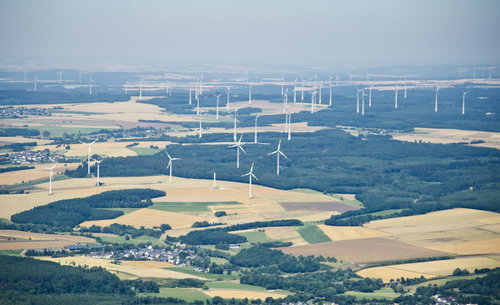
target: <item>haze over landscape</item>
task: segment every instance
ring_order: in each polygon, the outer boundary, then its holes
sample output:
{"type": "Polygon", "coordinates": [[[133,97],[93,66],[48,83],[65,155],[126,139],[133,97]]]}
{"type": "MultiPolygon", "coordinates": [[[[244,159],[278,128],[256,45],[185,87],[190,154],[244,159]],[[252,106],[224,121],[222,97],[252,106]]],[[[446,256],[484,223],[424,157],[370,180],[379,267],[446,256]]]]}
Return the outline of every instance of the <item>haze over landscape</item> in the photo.
{"type": "Polygon", "coordinates": [[[500,1],[393,1],[198,1],[0,1],[0,304],[178,304],[182,305],[429,304],[500,304],[500,1]]]}

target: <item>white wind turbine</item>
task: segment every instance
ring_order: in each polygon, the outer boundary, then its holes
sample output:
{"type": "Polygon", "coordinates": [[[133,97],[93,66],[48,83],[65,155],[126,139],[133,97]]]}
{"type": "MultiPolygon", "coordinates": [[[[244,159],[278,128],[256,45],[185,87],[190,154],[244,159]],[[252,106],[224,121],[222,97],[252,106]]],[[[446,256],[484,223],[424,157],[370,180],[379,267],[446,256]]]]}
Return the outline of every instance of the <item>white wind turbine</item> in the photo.
{"type": "Polygon", "coordinates": [[[304,79],[302,79],[301,86],[301,101],[304,101],[304,83],[305,83],[304,79]]]}
{"type": "Polygon", "coordinates": [[[372,95],[372,90],[373,86],[371,85],[370,84],[369,91],[369,107],[371,107],[371,103],[372,97],[371,99],[372,95]]]}
{"type": "Polygon", "coordinates": [[[252,101],[252,83],[249,83],[249,105],[251,105],[252,101]]]}
{"type": "Polygon", "coordinates": [[[362,93],[362,115],[366,114],[365,113],[365,96],[367,96],[363,88],[362,93]]]}
{"type": "Polygon", "coordinates": [[[200,114],[200,106],[199,108],[200,95],[196,95],[197,104],[196,108],[197,116],[201,115],[200,114]]]}
{"type": "Polygon", "coordinates": [[[89,80],[89,95],[92,95],[92,83],[94,82],[90,73],[89,80]]]}
{"type": "Polygon", "coordinates": [[[193,104],[192,103],[192,85],[190,81],[189,88],[189,105],[193,104]]]}
{"type": "Polygon", "coordinates": [[[288,111],[288,117],[289,115],[288,122],[288,140],[291,140],[291,113],[292,112],[288,111]]]}
{"type": "Polygon", "coordinates": [[[329,106],[332,106],[332,85],[331,76],[329,76],[329,106]]]}
{"type": "Polygon", "coordinates": [[[281,94],[283,97],[284,93],[284,79],[282,75],[281,84],[281,94]]]}
{"type": "Polygon", "coordinates": [[[294,103],[296,103],[296,99],[297,87],[297,79],[295,79],[294,83],[294,87],[293,92],[294,90],[294,103]]]}
{"type": "Polygon", "coordinates": [[[180,160],[182,159],[180,158],[173,158],[169,155],[167,151],[165,149],[165,152],[168,158],[169,158],[169,162],[167,166],[167,169],[169,169],[169,182],[172,183],[172,173],[173,161],[180,160]]]}
{"type": "Polygon", "coordinates": [[[49,168],[50,167],[46,167],[44,168],[50,170],[49,179],[49,195],[52,195],[52,189],[53,173],[53,169],[54,169],[56,165],[53,165],[53,166],[49,168]]]}
{"type": "Polygon", "coordinates": [[[462,109],[462,115],[466,114],[465,113],[465,97],[468,92],[466,91],[464,91],[463,94],[462,109]]]}
{"type": "Polygon", "coordinates": [[[287,106],[288,108],[288,89],[287,87],[285,92],[283,102],[284,100],[284,111],[285,113],[287,106]]]}
{"type": "Polygon", "coordinates": [[[97,166],[97,186],[100,187],[100,163],[104,160],[100,159],[102,160],[93,160],[96,162],[97,166]]]}
{"type": "Polygon", "coordinates": [[[438,110],[438,92],[440,88],[436,86],[435,91],[435,107],[434,111],[437,112],[438,110]]]}
{"type": "Polygon", "coordinates": [[[395,92],[395,109],[399,108],[398,107],[398,87],[396,83],[395,92]]]}
{"type": "Polygon", "coordinates": [[[214,172],[213,175],[213,184],[212,188],[215,189],[217,188],[216,183],[216,172],[214,172]]]}
{"type": "Polygon", "coordinates": [[[234,122],[233,137],[233,141],[237,142],[236,141],[237,135],[236,131],[237,129],[236,130],[237,124],[237,112],[238,108],[234,108],[234,122]]]}
{"type": "Polygon", "coordinates": [[[227,91],[227,97],[226,110],[229,111],[230,95],[230,87],[226,87],[227,91]]]}
{"type": "Polygon", "coordinates": [[[322,102],[322,84],[320,83],[318,87],[319,91],[319,103],[321,106],[322,102]]]}
{"type": "Polygon", "coordinates": [[[258,143],[257,138],[258,131],[257,130],[257,121],[259,116],[257,114],[255,117],[255,123],[254,138],[254,143],[258,143]]]}
{"type": "Polygon", "coordinates": [[[361,90],[358,88],[357,91],[357,96],[356,109],[356,113],[359,113],[359,95],[361,90]]]}
{"type": "Polygon", "coordinates": [[[288,159],[286,155],[282,152],[281,153],[280,147],[281,143],[281,139],[280,138],[277,150],[267,154],[268,155],[276,154],[277,156],[277,174],[279,177],[279,166],[280,154],[287,159],[288,159]]]}
{"type": "Polygon", "coordinates": [[[94,140],[94,141],[90,143],[86,143],[81,141],[79,142],[88,146],[88,173],[90,176],[90,164],[91,150],[91,146],[98,140],[94,140]]]}
{"type": "Polygon", "coordinates": [[[239,152],[241,150],[245,155],[246,153],[244,149],[243,149],[241,144],[242,136],[241,134],[240,138],[237,143],[228,147],[229,148],[236,148],[237,152],[237,168],[239,168],[239,162],[240,156],[239,152]]]}
{"type": "Polygon", "coordinates": [[[253,162],[251,166],[251,168],[249,172],[240,177],[249,176],[249,199],[253,198],[252,197],[252,177],[259,181],[257,177],[253,174],[254,162],[253,162]]]}
{"type": "Polygon", "coordinates": [[[128,87],[129,83],[127,80],[126,83],[124,87],[125,94],[127,95],[128,93],[128,87]]]}
{"type": "Polygon", "coordinates": [[[220,93],[216,95],[217,100],[216,103],[216,120],[220,119],[219,118],[219,99],[222,94],[223,93],[220,93]]]}
{"type": "Polygon", "coordinates": [[[139,82],[139,94],[140,92],[139,100],[142,100],[142,78],[139,82]]]}
{"type": "Polygon", "coordinates": [[[34,85],[35,85],[34,88],[35,93],[37,90],[38,76],[35,76],[34,85]]]}
{"type": "Polygon", "coordinates": [[[202,118],[201,114],[197,117],[199,117],[199,138],[202,138],[202,118]]]}

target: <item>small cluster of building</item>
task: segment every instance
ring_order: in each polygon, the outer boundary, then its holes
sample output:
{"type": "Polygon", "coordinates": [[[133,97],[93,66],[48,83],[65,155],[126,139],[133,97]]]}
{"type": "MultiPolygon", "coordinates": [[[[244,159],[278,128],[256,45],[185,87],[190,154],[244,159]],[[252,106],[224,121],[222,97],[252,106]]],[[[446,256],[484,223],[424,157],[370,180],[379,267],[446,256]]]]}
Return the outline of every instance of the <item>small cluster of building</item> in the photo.
{"type": "Polygon", "coordinates": [[[31,108],[19,107],[7,106],[9,107],[4,107],[0,108],[0,117],[7,118],[14,118],[24,116],[49,116],[51,115],[49,111],[47,109],[43,108],[31,108]]]}
{"type": "Polygon", "coordinates": [[[45,150],[34,151],[30,150],[25,150],[27,151],[9,153],[8,158],[8,162],[15,164],[19,164],[28,162],[31,163],[63,163],[68,161],[65,156],[56,154],[51,154],[49,150],[45,148],[45,150]]]}
{"type": "MultiPolygon", "coordinates": [[[[146,260],[171,263],[177,266],[182,266],[201,265],[205,260],[202,256],[197,256],[193,250],[173,249],[174,250],[156,249],[149,245],[147,248],[135,249],[112,251],[108,252],[102,251],[98,251],[90,252],[87,256],[95,258],[113,259],[114,261],[127,260],[146,260]]],[[[207,272],[204,268],[199,268],[195,271],[207,272]]]]}

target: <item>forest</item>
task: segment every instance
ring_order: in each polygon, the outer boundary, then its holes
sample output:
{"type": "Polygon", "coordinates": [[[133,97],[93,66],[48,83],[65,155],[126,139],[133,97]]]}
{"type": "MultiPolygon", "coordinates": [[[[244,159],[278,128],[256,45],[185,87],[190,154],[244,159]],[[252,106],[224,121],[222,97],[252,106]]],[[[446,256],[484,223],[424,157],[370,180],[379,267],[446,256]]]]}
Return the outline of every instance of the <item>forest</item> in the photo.
{"type": "Polygon", "coordinates": [[[62,231],[72,231],[73,227],[83,222],[88,220],[111,219],[123,215],[122,211],[110,210],[106,208],[143,208],[152,205],[151,198],[164,196],[166,192],[150,189],[130,189],[128,190],[108,191],[103,193],[83,198],[78,198],[62,200],[57,201],[12,215],[11,219],[14,223],[33,224],[43,224],[59,228],[62,231]]]}
{"type": "MultiPolygon", "coordinates": [[[[282,141],[281,148],[289,160],[282,158],[280,176],[276,176],[276,159],[266,154],[276,149],[278,141],[284,135],[277,133],[260,133],[259,139],[263,144],[243,145],[248,155],[241,155],[240,170],[235,167],[235,151],[219,145],[169,145],[167,148],[171,156],[183,158],[177,162],[173,175],[181,177],[211,179],[215,170],[219,179],[247,183],[247,178],[240,177],[250,169],[251,162],[255,162],[254,173],[259,179],[258,184],[281,189],[306,188],[326,193],[354,193],[367,209],[359,213],[373,212],[388,209],[410,209],[423,212],[435,209],[439,204],[445,208],[462,207],[499,211],[498,194],[500,187],[500,152],[494,149],[468,146],[459,144],[438,144],[402,142],[393,140],[386,136],[366,135],[354,136],[337,129],[294,134],[291,141],[282,141]]],[[[138,176],[167,174],[167,157],[161,152],[151,156],[108,158],[103,161],[100,168],[102,176],[138,176]]],[[[232,141],[231,133],[204,136],[202,141],[232,141]]],[[[87,171],[85,163],[73,172],[68,171],[68,175],[87,171]]],[[[244,134],[243,141],[249,141],[249,136],[244,134]]],[[[188,136],[185,141],[193,139],[188,136]]]]}

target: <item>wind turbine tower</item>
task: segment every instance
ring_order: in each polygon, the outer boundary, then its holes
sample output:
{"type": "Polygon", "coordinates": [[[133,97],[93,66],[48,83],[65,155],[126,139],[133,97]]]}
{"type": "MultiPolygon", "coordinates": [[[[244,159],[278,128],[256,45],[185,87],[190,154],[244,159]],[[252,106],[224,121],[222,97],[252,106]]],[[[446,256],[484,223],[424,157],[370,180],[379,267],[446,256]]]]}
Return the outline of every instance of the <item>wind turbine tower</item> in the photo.
{"type": "Polygon", "coordinates": [[[398,87],[396,84],[395,93],[395,109],[399,108],[398,107],[398,87]]]}
{"type": "Polygon", "coordinates": [[[466,91],[464,91],[463,94],[462,110],[462,115],[466,114],[465,113],[465,97],[468,92],[466,91]]]}
{"type": "Polygon", "coordinates": [[[90,143],[86,143],[81,141],[79,142],[88,146],[88,173],[90,176],[90,164],[91,150],[91,146],[98,140],[94,140],[94,141],[90,143]]]}
{"type": "Polygon", "coordinates": [[[257,121],[259,116],[257,114],[255,117],[255,123],[254,138],[254,142],[255,144],[258,143],[257,137],[258,133],[257,126],[257,121]]]}
{"type": "Polygon", "coordinates": [[[64,72],[59,72],[59,83],[62,83],[62,73],[64,72]]]}
{"type": "Polygon", "coordinates": [[[371,107],[371,102],[372,98],[371,100],[372,94],[372,88],[374,87],[370,86],[369,89],[369,107],[371,107]]]}
{"type": "Polygon", "coordinates": [[[364,88],[362,91],[362,113],[363,117],[365,113],[365,96],[368,96],[365,93],[364,88]]]}
{"type": "Polygon", "coordinates": [[[237,168],[239,168],[239,155],[240,157],[239,151],[241,150],[245,155],[246,153],[244,149],[243,149],[241,144],[242,136],[241,134],[240,138],[237,143],[228,147],[229,148],[236,148],[237,152],[237,168]]]}
{"type": "Polygon", "coordinates": [[[216,172],[214,172],[213,175],[213,184],[212,188],[215,189],[217,188],[216,183],[216,172]]]}
{"type": "Polygon", "coordinates": [[[356,113],[359,113],[359,95],[361,90],[358,88],[357,91],[357,98],[356,109],[356,113]]]}
{"type": "Polygon", "coordinates": [[[197,117],[199,117],[199,138],[202,138],[202,118],[201,114],[197,117]]]}
{"type": "Polygon", "coordinates": [[[102,160],[93,160],[96,162],[97,166],[97,186],[100,187],[100,162],[101,164],[102,160]]]}
{"type": "Polygon", "coordinates": [[[89,81],[89,95],[92,95],[92,83],[94,82],[90,74],[89,81]]]}
{"type": "Polygon", "coordinates": [[[220,119],[219,118],[219,99],[222,94],[223,93],[220,93],[216,95],[217,100],[216,103],[216,120],[220,119]]]}
{"type": "Polygon", "coordinates": [[[332,86],[331,75],[329,78],[329,106],[332,106],[332,86]]]}
{"type": "Polygon", "coordinates": [[[38,76],[35,76],[34,85],[35,83],[34,89],[35,93],[37,90],[38,76]]]}
{"type": "Polygon", "coordinates": [[[289,110],[288,114],[289,118],[288,119],[288,140],[291,140],[291,113],[289,110]]]}
{"type": "Polygon", "coordinates": [[[237,142],[236,141],[237,136],[236,134],[237,118],[237,112],[238,108],[235,108],[234,113],[234,122],[233,137],[233,141],[237,142]]]}
{"type": "Polygon", "coordinates": [[[226,110],[229,111],[230,95],[230,87],[225,88],[227,89],[227,97],[226,110]]]}
{"type": "Polygon", "coordinates": [[[251,105],[252,99],[252,83],[249,83],[249,105],[251,105]]]}
{"type": "Polygon", "coordinates": [[[407,97],[407,93],[406,95],[407,91],[407,80],[405,77],[404,88],[404,99],[408,98],[407,97]]]}
{"type": "Polygon", "coordinates": [[[169,162],[167,166],[167,169],[169,169],[169,182],[172,183],[172,173],[173,161],[180,160],[182,159],[180,158],[173,158],[169,155],[167,151],[165,149],[165,152],[168,158],[169,158],[169,162]]]}
{"type": "Polygon", "coordinates": [[[50,167],[46,167],[44,168],[50,170],[49,179],[49,195],[52,195],[52,189],[53,173],[53,169],[54,169],[56,165],[53,165],[53,166],[49,168],[50,167]]]}
{"type": "Polygon", "coordinates": [[[257,177],[253,174],[254,163],[252,163],[251,168],[249,172],[240,177],[249,176],[249,199],[252,199],[252,177],[259,181],[257,177]]]}
{"type": "Polygon", "coordinates": [[[189,88],[189,105],[193,104],[192,103],[192,85],[190,81],[189,88]]]}
{"type": "Polygon", "coordinates": [[[296,103],[296,99],[297,87],[297,79],[295,79],[294,83],[294,87],[293,92],[294,90],[294,103],[296,103]]]}
{"type": "Polygon", "coordinates": [[[279,167],[280,154],[287,159],[288,159],[286,155],[280,150],[281,140],[280,138],[277,150],[267,154],[268,155],[276,154],[277,156],[277,174],[279,177],[279,171],[280,165],[279,167]]]}
{"type": "Polygon", "coordinates": [[[436,87],[435,90],[435,107],[434,111],[437,112],[438,110],[438,95],[439,87],[436,87]]]}

